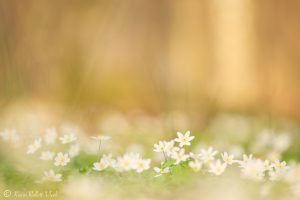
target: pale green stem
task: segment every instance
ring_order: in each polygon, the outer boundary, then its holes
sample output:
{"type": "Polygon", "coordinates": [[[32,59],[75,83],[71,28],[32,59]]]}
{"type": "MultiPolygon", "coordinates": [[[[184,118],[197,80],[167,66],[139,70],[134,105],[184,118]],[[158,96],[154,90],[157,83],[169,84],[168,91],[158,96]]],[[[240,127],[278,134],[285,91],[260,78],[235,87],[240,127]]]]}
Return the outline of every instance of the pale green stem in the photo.
{"type": "Polygon", "coordinates": [[[164,159],[165,157],[165,162],[167,162],[167,157],[165,151],[163,151],[164,159]]]}
{"type": "Polygon", "coordinates": [[[101,140],[99,140],[99,145],[98,150],[99,162],[101,158],[101,140]]]}

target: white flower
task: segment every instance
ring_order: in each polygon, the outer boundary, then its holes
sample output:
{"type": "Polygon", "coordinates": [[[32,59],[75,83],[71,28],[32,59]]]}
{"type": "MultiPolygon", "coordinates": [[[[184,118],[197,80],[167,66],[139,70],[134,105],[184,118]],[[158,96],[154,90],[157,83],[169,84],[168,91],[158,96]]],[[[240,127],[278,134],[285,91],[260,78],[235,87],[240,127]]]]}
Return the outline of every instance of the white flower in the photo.
{"type": "Polygon", "coordinates": [[[272,171],[273,169],[273,164],[271,164],[269,160],[265,160],[264,163],[265,170],[272,171]]]}
{"type": "Polygon", "coordinates": [[[54,165],[57,166],[63,166],[67,165],[68,162],[70,162],[70,159],[68,154],[64,154],[60,152],[61,153],[58,153],[54,160],[55,160],[54,165]]]}
{"type": "Polygon", "coordinates": [[[130,153],[123,155],[124,156],[118,158],[118,162],[117,165],[115,169],[117,169],[119,171],[128,171],[134,168],[134,167],[136,163],[140,158],[140,155],[136,153],[130,153]]]}
{"type": "Polygon", "coordinates": [[[68,134],[64,135],[64,136],[59,138],[59,139],[63,145],[64,144],[70,143],[76,140],[77,139],[75,135],[73,134],[68,134]]]}
{"type": "Polygon", "coordinates": [[[237,161],[240,165],[240,167],[242,167],[246,165],[247,164],[252,161],[253,157],[253,156],[251,153],[248,157],[245,153],[243,156],[243,160],[241,161],[237,161]]]}
{"type": "Polygon", "coordinates": [[[99,162],[97,162],[92,165],[94,165],[93,169],[97,171],[101,171],[107,168],[109,165],[108,163],[102,160],[99,162]]]}
{"type": "Polygon", "coordinates": [[[186,161],[189,157],[189,155],[185,154],[185,150],[184,149],[180,149],[182,150],[175,152],[176,153],[172,154],[172,158],[176,160],[175,163],[175,164],[179,164],[181,162],[186,161]]]}
{"type": "Polygon", "coordinates": [[[151,160],[149,159],[140,159],[135,163],[134,170],[135,168],[137,172],[140,173],[145,170],[149,169],[150,167],[151,160]]]}
{"type": "Polygon", "coordinates": [[[174,140],[172,140],[170,141],[165,143],[165,146],[166,144],[164,151],[165,149],[165,153],[168,155],[166,156],[170,156],[175,153],[179,151],[180,149],[179,147],[175,146],[175,144],[174,140]]]}
{"type": "Polygon", "coordinates": [[[234,155],[229,155],[227,154],[229,153],[225,152],[221,154],[223,161],[229,165],[233,164],[234,162],[234,155]]]}
{"type": "Polygon", "coordinates": [[[109,140],[112,138],[109,136],[100,135],[98,136],[91,136],[91,140],[92,139],[99,141],[104,141],[109,140]]]}
{"type": "Polygon", "coordinates": [[[27,150],[27,154],[32,154],[36,152],[41,146],[41,143],[42,139],[40,138],[36,139],[35,139],[33,144],[31,144],[29,145],[27,150]]]}
{"type": "MultiPolygon", "coordinates": [[[[120,168],[119,163],[116,162],[116,160],[112,159],[112,155],[111,154],[105,155],[107,154],[103,154],[103,155],[99,162],[94,163],[94,165],[93,169],[97,171],[101,171],[109,167],[115,168],[118,171],[122,171],[124,170],[120,168]]],[[[129,157],[132,156],[131,154],[129,157]]]]}
{"type": "Polygon", "coordinates": [[[159,141],[159,143],[158,144],[154,144],[154,148],[153,151],[156,152],[164,152],[165,153],[167,151],[168,147],[168,142],[164,141],[159,141]]]}
{"type": "Polygon", "coordinates": [[[52,170],[48,171],[46,171],[45,170],[44,175],[42,179],[44,181],[58,182],[62,181],[61,176],[62,178],[62,174],[54,174],[56,173],[52,170]]]}
{"type": "Polygon", "coordinates": [[[155,167],[153,168],[156,173],[158,173],[158,174],[154,176],[157,177],[158,177],[162,175],[163,174],[170,173],[170,168],[169,167],[161,168],[155,167]]]}
{"type": "Polygon", "coordinates": [[[219,152],[215,150],[211,147],[210,146],[207,150],[205,149],[201,149],[201,153],[199,154],[199,158],[205,163],[211,162],[211,161],[215,160],[215,155],[219,152]]]}
{"type": "Polygon", "coordinates": [[[102,159],[101,157],[101,161],[108,163],[109,166],[113,168],[116,166],[116,160],[112,158],[112,155],[110,154],[106,155],[108,154],[103,154],[102,159]]]}
{"type": "Polygon", "coordinates": [[[54,154],[56,153],[49,151],[45,151],[41,153],[40,159],[43,160],[53,160],[54,154]]]}
{"type": "Polygon", "coordinates": [[[209,172],[214,174],[218,176],[222,174],[225,170],[227,166],[227,164],[226,163],[222,163],[220,162],[222,161],[218,160],[214,163],[210,164],[210,167],[209,172]]]}
{"type": "Polygon", "coordinates": [[[286,163],[285,161],[281,162],[278,160],[276,160],[273,164],[274,167],[276,172],[280,174],[282,174],[286,173],[286,172],[289,168],[286,163]]]}
{"type": "Polygon", "coordinates": [[[264,173],[266,169],[265,166],[264,162],[259,159],[252,160],[252,159],[245,162],[241,165],[242,169],[242,176],[246,178],[258,181],[262,181],[264,177],[264,173]]]}
{"type": "Polygon", "coordinates": [[[46,144],[47,145],[54,144],[57,137],[57,133],[55,128],[50,128],[46,130],[46,135],[44,136],[44,140],[46,144]]]}
{"type": "Polygon", "coordinates": [[[180,132],[177,132],[177,136],[179,137],[174,140],[177,142],[178,142],[180,147],[183,147],[185,145],[190,146],[191,143],[189,142],[192,141],[194,138],[194,136],[190,136],[190,131],[187,131],[184,135],[180,132]]]}
{"type": "Polygon", "coordinates": [[[201,170],[202,166],[202,162],[197,161],[199,160],[193,160],[195,161],[191,161],[190,160],[189,165],[193,170],[193,171],[197,172],[201,170]]]}
{"type": "Polygon", "coordinates": [[[73,144],[75,145],[71,145],[68,154],[69,152],[70,157],[72,158],[78,155],[80,151],[80,145],[78,144],[73,144]]]}

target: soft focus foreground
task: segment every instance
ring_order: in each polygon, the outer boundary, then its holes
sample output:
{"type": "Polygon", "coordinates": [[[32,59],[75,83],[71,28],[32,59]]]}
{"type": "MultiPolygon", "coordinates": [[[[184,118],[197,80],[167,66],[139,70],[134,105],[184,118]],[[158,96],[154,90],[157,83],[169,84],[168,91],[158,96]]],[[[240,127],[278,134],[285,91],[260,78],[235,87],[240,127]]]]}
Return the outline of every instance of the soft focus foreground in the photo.
{"type": "Polygon", "coordinates": [[[99,199],[294,199],[300,199],[300,154],[299,141],[300,61],[298,56],[300,49],[299,2],[274,0],[188,0],[109,0],[90,1],[36,0],[21,1],[15,0],[0,0],[0,199],[60,199],[64,200],[99,199]]]}
{"type": "Polygon", "coordinates": [[[221,114],[210,120],[205,128],[196,127],[188,131],[190,125],[184,113],[176,113],[176,122],[173,128],[180,131],[164,132],[164,121],[167,117],[153,117],[141,113],[129,116],[114,112],[101,117],[96,125],[99,131],[92,132],[74,122],[57,122],[42,118],[39,113],[18,113],[22,120],[10,122],[9,115],[7,119],[3,118],[6,124],[14,123],[13,129],[2,129],[1,134],[1,162],[0,167],[1,189],[8,198],[15,199],[21,198],[25,199],[40,198],[65,199],[179,199],[187,198],[194,199],[256,199],[300,199],[300,179],[299,148],[297,144],[299,127],[292,122],[283,120],[272,121],[268,118],[261,116],[242,116],[234,114],[221,114]],[[54,127],[45,127],[45,124],[52,124],[54,127]]]}

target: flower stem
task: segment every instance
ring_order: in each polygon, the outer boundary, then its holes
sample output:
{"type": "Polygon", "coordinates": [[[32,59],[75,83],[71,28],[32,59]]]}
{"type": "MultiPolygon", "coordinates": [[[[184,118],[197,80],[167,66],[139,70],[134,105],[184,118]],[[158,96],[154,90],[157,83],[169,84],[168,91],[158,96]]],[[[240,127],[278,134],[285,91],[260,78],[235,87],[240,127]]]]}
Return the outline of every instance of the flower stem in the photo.
{"type": "Polygon", "coordinates": [[[167,162],[167,157],[165,151],[163,151],[164,159],[165,157],[165,162],[167,162]]]}
{"type": "Polygon", "coordinates": [[[98,151],[99,161],[101,158],[101,140],[99,140],[99,144],[98,151]]]}

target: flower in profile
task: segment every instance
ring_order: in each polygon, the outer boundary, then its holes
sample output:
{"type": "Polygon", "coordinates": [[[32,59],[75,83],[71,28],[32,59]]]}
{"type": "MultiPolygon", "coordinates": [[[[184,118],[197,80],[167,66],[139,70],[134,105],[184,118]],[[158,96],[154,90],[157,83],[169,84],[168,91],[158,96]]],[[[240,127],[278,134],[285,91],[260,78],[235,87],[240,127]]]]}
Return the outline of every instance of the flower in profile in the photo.
{"type": "Polygon", "coordinates": [[[183,147],[185,145],[189,146],[191,145],[190,140],[191,142],[194,138],[194,136],[190,136],[190,131],[187,131],[184,135],[181,132],[177,132],[177,136],[178,136],[175,140],[175,142],[178,142],[180,147],[183,147]]]}
{"type": "Polygon", "coordinates": [[[55,160],[54,165],[57,166],[66,166],[69,161],[70,163],[70,159],[68,154],[64,154],[60,152],[61,153],[58,153],[54,160],[55,160]]]}
{"type": "Polygon", "coordinates": [[[50,128],[46,130],[46,135],[44,136],[44,140],[46,144],[47,145],[54,144],[57,137],[57,133],[55,128],[50,128]]]}
{"type": "Polygon", "coordinates": [[[62,181],[62,174],[54,174],[56,173],[52,170],[48,170],[50,171],[46,171],[45,170],[44,175],[42,179],[44,181],[58,182],[62,181]]]}
{"type": "Polygon", "coordinates": [[[201,153],[200,153],[199,157],[204,163],[208,163],[214,160],[215,160],[215,155],[219,152],[215,150],[211,147],[207,148],[209,149],[201,149],[201,153]]]}
{"type": "Polygon", "coordinates": [[[106,141],[111,139],[111,137],[109,136],[100,135],[98,136],[92,136],[89,138],[96,140],[98,143],[98,155],[100,159],[101,156],[101,151],[102,141],[106,141]]]}
{"type": "Polygon", "coordinates": [[[102,171],[106,169],[109,165],[106,161],[102,160],[99,162],[97,162],[93,163],[93,167],[94,165],[93,169],[96,171],[102,171]]]}
{"type": "Polygon", "coordinates": [[[226,152],[225,152],[221,154],[223,161],[229,165],[232,165],[234,162],[234,155],[230,155],[226,152]]]}
{"type": "Polygon", "coordinates": [[[74,134],[70,133],[71,134],[67,134],[62,137],[59,138],[59,139],[63,145],[64,144],[70,143],[78,139],[76,137],[74,134]]]}
{"type": "Polygon", "coordinates": [[[222,174],[225,170],[227,166],[227,164],[226,163],[222,163],[220,162],[222,161],[218,160],[214,163],[210,164],[210,167],[209,172],[214,174],[218,176],[222,174]]]}
{"type": "Polygon", "coordinates": [[[80,151],[80,145],[78,144],[74,144],[70,146],[69,152],[68,152],[71,158],[72,158],[78,155],[80,151]]]}
{"type": "Polygon", "coordinates": [[[41,146],[42,139],[40,138],[36,139],[35,139],[33,144],[31,144],[29,145],[27,150],[27,154],[32,154],[36,152],[41,146]]]}
{"type": "Polygon", "coordinates": [[[193,171],[197,172],[201,170],[202,168],[202,164],[203,166],[202,162],[201,162],[197,160],[193,160],[195,161],[191,161],[187,164],[189,164],[189,167],[191,167],[193,171]]]}
{"type": "Polygon", "coordinates": [[[170,168],[168,167],[162,168],[156,167],[152,168],[154,169],[154,171],[158,174],[154,176],[157,177],[161,176],[163,174],[171,173],[170,172],[170,168]]]}
{"type": "Polygon", "coordinates": [[[111,137],[110,136],[100,135],[98,136],[92,136],[89,138],[99,141],[106,141],[111,139],[111,137]]]}
{"type": "Polygon", "coordinates": [[[135,168],[137,172],[140,173],[144,171],[145,170],[149,169],[150,167],[151,160],[149,159],[140,159],[135,163],[134,170],[135,168]]]}
{"type": "Polygon", "coordinates": [[[180,149],[182,150],[175,152],[176,153],[172,154],[172,158],[176,160],[175,163],[175,164],[179,164],[181,162],[186,161],[189,157],[189,155],[185,154],[185,150],[184,149],[180,149]]]}
{"type": "Polygon", "coordinates": [[[53,158],[55,154],[54,152],[48,151],[43,151],[41,154],[40,159],[43,160],[53,160],[53,158]]]}

